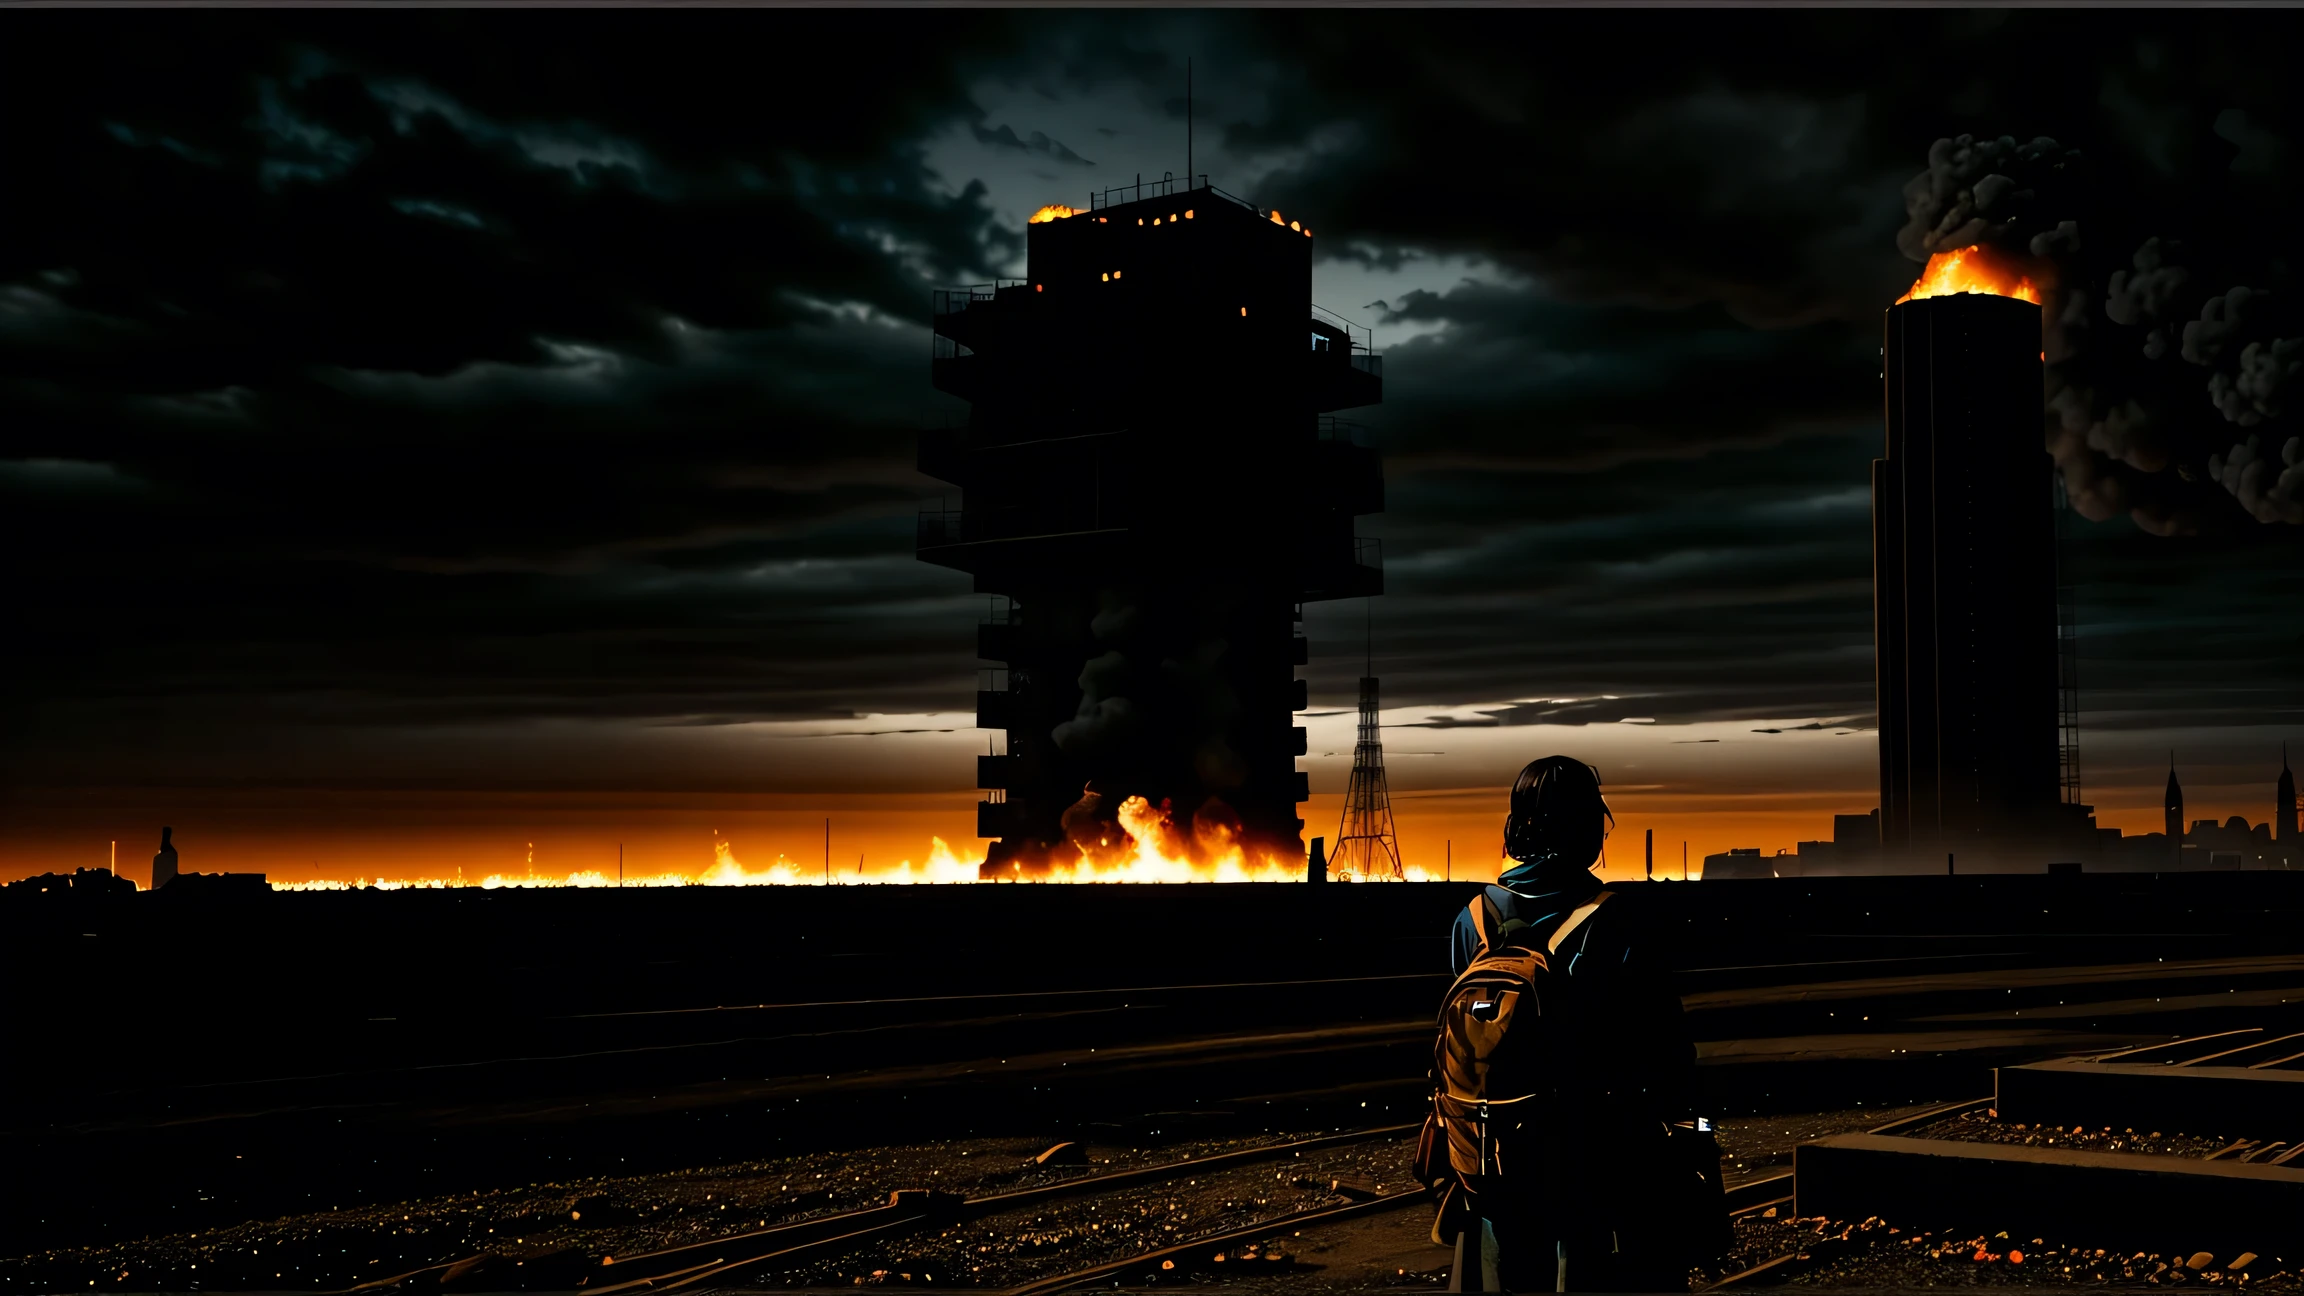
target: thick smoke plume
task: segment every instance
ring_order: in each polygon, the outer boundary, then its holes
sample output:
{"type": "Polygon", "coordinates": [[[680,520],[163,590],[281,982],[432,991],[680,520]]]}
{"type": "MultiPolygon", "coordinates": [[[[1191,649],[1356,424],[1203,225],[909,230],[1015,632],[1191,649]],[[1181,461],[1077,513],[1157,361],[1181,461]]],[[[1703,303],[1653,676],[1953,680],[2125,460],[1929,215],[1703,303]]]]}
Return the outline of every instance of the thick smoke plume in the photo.
{"type": "Polygon", "coordinates": [[[1224,669],[1231,643],[1223,627],[1230,605],[1224,598],[1187,592],[1158,593],[1136,588],[1101,588],[1088,632],[1102,652],[1086,662],[1077,680],[1082,696],[1074,716],[1053,727],[1049,738],[1059,750],[1101,773],[1062,818],[1066,838],[1090,861],[1105,865],[1131,857],[1139,845],[1119,821],[1123,804],[1134,795],[1156,804],[1179,845],[1156,844],[1166,858],[1218,858],[1244,838],[1240,817],[1223,798],[1247,783],[1248,765],[1227,736],[1240,717],[1241,705],[1224,669]]]}
{"type": "MultiPolygon", "coordinates": [[[[1898,235],[1898,247],[1908,258],[1924,263],[1931,254],[1981,244],[2007,245],[2038,199],[2040,183],[2055,180],[2078,160],[2078,153],[2062,149],[2045,135],[2020,146],[2012,137],[1980,141],[1968,134],[1952,139],[1939,139],[1930,148],[1927,168],[1903,188],[1908,221],[1898,235]]],[[[2077,234],[2070,221],[2061,226],[2067,234],[2077,234]]],[[[2028,236],[2015,246],[2025,246],[2034,240],[2028,236]]]]}
{"type": "Polygon", "coordinates": [[[2154,360],[2165,358],[2171,345],[2172,330],[2198,307],[2200,293],[2197,280],[2188,268],[2170,261],[2173,248],[2164,248],[2161,238],[2149,238],[2132,258],[2132,268],[2113,272],[2106,297],[2106,314],[2115,322],[2145,330],[2144,354],[2154,360]]]}
{"type": "Polygon", "coordinates": [[[2219,485],[2256,522],[2304,524],[2304,447],[2288,391],[2304,368],[2304,337],[2286,327],[2281,295],[2249,283],[2219,283],[2177,240],[2146,236],[2132,250],[2094,246],[2085,229],[2134,221],[2135,212],[2090,213],[2080,154],[2043,135],[2026,143],[1963,135],[1934,142],[1925,169],[1904,186],[1907,220],[1896,238],[1901,253],[1923,264],[1932,254],[1980,244],[2026,263],[2043,291],[2044,433],[2074,509],[2099,521],[2125,511],[2143,528],[2158,534],[2189,533],[2229,524],[2230,511],[2191,483],[2219,485]],[[2125,262],[2102,275],[2090,253],[2125,262]]]}

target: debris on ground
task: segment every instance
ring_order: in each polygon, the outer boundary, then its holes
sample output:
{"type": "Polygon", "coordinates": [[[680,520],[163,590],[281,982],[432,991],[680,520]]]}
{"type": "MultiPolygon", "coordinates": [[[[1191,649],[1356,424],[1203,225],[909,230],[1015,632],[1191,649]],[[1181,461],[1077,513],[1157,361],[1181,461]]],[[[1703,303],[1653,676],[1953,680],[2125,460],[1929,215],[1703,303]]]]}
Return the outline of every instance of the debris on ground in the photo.
{"type": "Polygon", "coordinates": [[[1852,1222],[1810,1216],[1763,1220],[1749,1216],[1738,1220],[1736,1250],[1721,1265],[1691,1272],[1696,1287],[1781,1259],[1763,1277],[1767,1284],[1836,1289],[1912,1289],[1940,1287],[2074,1285],[2140,1287],[2222,1287],[2237,1291],[2304,1294],[2304,1257],[2267,1259],[2251,1251],[2228,1254],[2077,1246],[2063,1239],[2011,1237],[2006,1230],[1990,1234],[1910,1232],[1878,1218],[1852,1222]]]}
{"type": "Polygon", "coordinates": [[[1135,1144],[1070,1144],[1079,1151],[1056,1156],[1047,1139],[988,1138],[823,1153],[651,1174],[538,1184],[324,1212],[97,1246],[0,1258],[0,1292],[337,1289],[430,1267],[466,1262],[473,1281],[495,1271],[525,1273],[549,1256],[554,1271],[567,1267],[565,1252],[593,1261],[737,1235],[887,1203],[891,1190],[913,1188],[986,1196],[1124,1169],[1169,1163],[1315,1136],[1326,1131],[1272,1132],[1238,1137],[1135,1144]]]}
{"type": "Polygon", "coordinates": [[[2004,1121],[1980,1109],[1955,1115],[1900,1132],[1910,1137],[2108,1152],[2128,1152],[2204,1159],[2233,1147],[2234,1139],[2128,1128],[2064,1126],[2004,1121]]]}

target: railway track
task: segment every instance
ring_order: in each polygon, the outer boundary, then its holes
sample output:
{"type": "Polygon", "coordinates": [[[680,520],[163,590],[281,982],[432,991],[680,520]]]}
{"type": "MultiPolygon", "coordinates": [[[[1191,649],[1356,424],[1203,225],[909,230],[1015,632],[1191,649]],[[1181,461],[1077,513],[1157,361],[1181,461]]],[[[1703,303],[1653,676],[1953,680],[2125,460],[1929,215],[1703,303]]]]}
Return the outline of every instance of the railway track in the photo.
{"type": "MultiPolygon", "coordinates": [[[[874,1211],[830,1218],[863,1225],[816,1240],[702,1265],[677,1267],[650,1279],[584,1287],[586,1293],[701,1292],[758,1267],[841,1250],[893,1236],[923,1224],[960,1222],[1060,1197],[1088,1196],[1126,1187],[1297,1155],[1301,1152],[1409,1134],[1418,1126],[1400,1124],[1099,1176],[950,1204],[945,1214],[919,1213],[871,1221],[874,1211]]],[[[1293,1234],[1430,1203],[1429,1193],[1418,1187],[1343,1204],[1290,1213],[993,1291],[999,1296],[1046,1296],[1106,1279],[1159,1278],[1181,1266],[1188,1270],[1230,1249],[1284,1232],[1293,1234]]],[[[1789,1173],[1747,1182],[1728,1191],[1731,1214],[1750,1213],[1791,1200],[1789,1173]]],[[[662,1264],[715,1247],[709,1242],[633,1258],[662,1264]]],[[[1926,1113],[1918,1119],[1932,1119],[1974,1104],[1957,1104],[1926,1113]]],[[[754,1249],[785,1229],[752,1236],[754,1249]]]]}
{"type": "MultiPolygon", "coordinates": [[[[973,1197],[919,1190],[897,1190],[884,1205],[649,1252],[605,1258],[565,1284],[591,1296],[639,1296],[656,1293],[698,1294],[731,1286],[772,1266],[785,1267],[899,1237],[922,1228],[950,1226],[1063,1199],[1088,1197],[1296,1157],[1311,1152],[1412,1135],[1419,1126],[1400,1123],[1081,1177],[1019,1190],[973,1197]]],[[[1044,1296],[1108,1278],[1156,1278],[1179,1267],[1192,1270],[1219,1253],[1282,1233],[1294,1234],[1429,1203],[1429,1193],[1418,1187],[1341,1204],[1293,1212],[992,1291],[999,1296],[1044,1296]]],[[[394,1290],[541,1285],[508,1272],[503,1261],[484,1271],[490,1257],[476,1256],[436,1264],[360,1284],[323,1296],[381,1296],[394,1290]]],[[[1732,1215],[1750,1214],[1792,1202],[1792,1175],[1785,1171],[1729,1188],[1727,1204],[1732,1215]]],[[[1981,1099],[1942,1107],[1878,1128],[1887,1132],[1990,1102],[1981,1099]]],[[[1724,1287],[1767,1269],[1767,1265],[1716,1284],[1724,1287]]]]}
{"type": "MultiPolygon", "coordinates": [[[[571,1285],[590,1296],[697,1291],[771,1264],[789,1264],[899,1236],[925,1226],[961,1223],[1061,1199],[1096,1195],[1299,1156],[1303,1153],[1410,1135],[1420,1127],[1405,1124],[1369,1128],[1077,1178],[1020,1190],[974,1197],[922,1190],[896,1190],[885,1205],[640,1254],[605,1257],[571,1285]]],[[[357,1296],[423,1286],[457,1287],[467,1274],[477,1280],[492,1257],[474,1256],[427,1266],[322,1295],[357,1296]]],[[[1397,1207],[1423,1195],[1421,1190],[1274,1218],[1243,1231],[1243,1237],[1397,1207]]],[[[1225,1244],[1225,1238],[1207,1238],[1066,1277],[1060,1287],[1166,1257],[1170,1251],[1225,1244]]],[[[509,1264],[499,1259],[488,1275],[501,1281],[509,1264]]],[[[1058,1289],[1036,1281],[1030,1291],[1058,1289]]]]}

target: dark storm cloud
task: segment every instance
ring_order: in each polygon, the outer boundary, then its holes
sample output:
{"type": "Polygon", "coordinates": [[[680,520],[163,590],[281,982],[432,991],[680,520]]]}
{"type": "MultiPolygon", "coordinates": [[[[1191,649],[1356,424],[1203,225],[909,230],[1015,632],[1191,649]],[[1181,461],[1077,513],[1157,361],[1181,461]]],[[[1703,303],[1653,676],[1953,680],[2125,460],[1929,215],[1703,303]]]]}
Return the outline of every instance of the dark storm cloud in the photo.
{"type": "MultiPolygon", "coordinates": [[[[1795,436],[1770,446],[1600,467],[1432,470],[1394,481],[1386,522],[1387,595],[1377,620],[1378,662],[1391,701],[1404,706],[1497,697],[1550,698],[1494,713],[1496,723],[1610,723],[1642,716],[1664,722],[1752,717],[1865,716],[1871,711],[1868,500],[1847,484],[1874,452],[1860,435],[1795,436]]],[[[1350,617],[1315,614],[1316,668],[1328,657],[1358,636],[1350,617]]],[[[1340,693],[1349,681],[1315,679],[1340,693]]]]}
{"type": "Polygon", "coordinates": [[[1876,241],[1899,217],[1897,190],[1910,168],[1884,141],[1879,110],[1862,85],[1812,61],[1845,19],[1805,22],[1796,41],[1807,63],[1796,71],[1770,55],[1768,35],[1735,39],[1736,59],[1723,58],[1708,16],[1632,35],[1625,18],[1603,16],[1565,43],[1556,24],[1534,13],[1475,20],[1378,17],[1357,24],[1313,26],[1275,15],[1269,39],[1301,41],[1312,52],[1299,63],[1305,85],[1282,98],[1273,121],[1227,125],[1228,144],[1268,152],[1283,164],[1265,185],[1270,201],[1318,210],[1330,248],[1366,243],[1370,256],[1401,244],[1490,255],[1541,278],[1557,295],[1667,307],[1714,303],[1741,320],[1770,326],[1868,315],[1902,276],[1876,241]],[[1305,145],[1348,121],[1365,147],[1329,153],[1305,145]],[[1591,57],[1596,48],[1638,45],[1638,58],[1591,57]],[[1361,75],[1371,63],[1388,69],[1381,79],[1361,75]]]}
{"type": "Polygon", "coordinates": [[[678,43],[643,36],[641,15],[593,14],[543,28],[508,16],[162,17],[123,34],[60,15],[28,15],[8,59],[13,190],[0,274],[6,512],[22,605],[53,631],[13,647],[14,755],[120,742],[154,716],[245,726],[440,722],[498,717],[833,714],[942,705],[966,683],[965,623],[921,616],[958,591],[911,560],[910,432],[936,401],[921,385],[927,286],[984,277],[1019,245],[971,186],[950,197],[909,143],[931,124],[973,113],[951,70],[964,30],[929,16],[858,57],[817,58],[762,76],[761,39],[802,37],[857,52],[869,22],[836,16],[704,20],[678,43]],[[951,678],[942,689],[919,677],[922,660],[951,678]],[[872,93],[842,93],[863,72],[872,93]]]}
{"type": "Polygon", "coordinates": [[[971,129],[978,142],[992,147],[1010,149],[1024,153],[1045,156],[1057,161],[1085,166],[1095,166],[1094,162],[1079,155],[1059,141],[1053,140],[1040,131],[1032,131],[1028,138],[1020,138],[1011,126],[1003,125],[996,129],[988,129],[979,125],[971,129]]]}
{"type": "Polygon", "coordinates": [[[1877,394],[1876,356],[1846,329],[1823,326],[1761,331],[1739,324],[1717,305],[1662,309],[1564,304],[1524,287],[1468,282],[1443,294],[1414,289],[1389,305],[1380,321],[1445,325],[1390,350],[1387,401],[1413,411],[1384,421],[1403,430],[1391,447],[1402,459],[1588,468],[1775,441],[1824,423],[1842,427],[1877,394]]]}
{"type": "MultiPolygon", "coordinates": [[[[2259,420],[2246,428],[2203,398],[2188,508],[2270,497],[2294,410],[2292,327],[2234,338],[2204,367],[2177,354],[2208,300],[2242,285],[2304,300],[2265,260],[2290,245],[2297,121],[2286,66],[2257,16],[1816,11],[1679,15],[1513,12],[848,14],[586,12],[155,16],[125,29],[70,12],[21,15],[0,67],[11,201],[0,207],[0,495],[19,614],[42,632],[11,641],[9,773],[97,778],[134,767],[139,734],[168,726],[261,754],[264,731],[611,717],[665,724],[963,708],[973,673],[965,579],[913,560],[913,512],[938,489],[912,470],[912,429],[943,402],[926,385],[926,288],[988,278],[1013,263],[1021,239],[968,173],[933,174],[922,141],[953,136],[998,157],[1090,164],[1051,135],[985,119],[970,88],[988,75],[1096,109],[1053,135],[1121,141],[1111,102],[1165,122],[1195,50],[1200,135],[1263,176],[1251,197],[1317,215],[1322,255],[1395,273],[1443,255],[1480,269],[1463,283],[1381,291],[1379,331],[1420,330],[1387,350],[1387,404],[1365,412],[1389,460],[1379,654],[1388,702],[1414,707],[1496,703],[1486,721],[1866,718],[1872,705],[1866,467],[1878,446],[1878,312],[1913,275],[1897,247],[1910,182],[1939,138],[2049,135],[2089,159],[2097,191],[2129,185],[2149,214],[2076,235],[2131,320],[2091,305],[2090,328],[2163,334],[2167,364],[2259,420]]],[[[2230,717],[2295,681],[2262,608],[2296,562],[2237,531],[2146,554],[2124,522],[2078,527],[2088,686],[2099,701],[2230,717]],[[2212,651],[2231,666],[2217,696],[2151,673],[2152,654],[2212,651]]],[[[1316,695],[1350,697],[1358,609],[1313,608],[1316,695]]],[[[2085,410],[2083,441],[2146,445],[2165,401],[2085,410]]]]}
{"type": "MultiPolygon", "coordinates": [[[[1226,142],[1274,160],[1263,200],[1318,213],[1326,254],[1389,267],[1435,251],[1493,258],[1518,282],[1389,298],[1377,308],[1450,326],[1390,350],[1382,426],[1393,472],[1385,531],[1397,655],[1389,697],[1466,698],[1476,681],[1520,697],[1659,696],[1659,717],[1861,716],[1872,708],[1865,461],[1878,451],[1877,314],[1915,274],[1896,246],[1909,182],[1928,169],[1930,143],[1959,133],[2052,137],[2088,164],[2051,186],[2021,164],[1985,186],[1995,210],[2043,254],[2127,254],[2155,232],[2204,242],[2202,281],[2255,283],[2241,269],[2290,257],[2299,186],[2284,166],[2300,124],[2290,81],[2262,51],[2274,30],[2254,16],[2097,16],[2083,24],[2012,12],[1686,14],[1664,29],[1638,15],[1582,15],[1572,40],[1545,14],[1373,16],[1357,24],[1263,15],[1262,39],[1301,51],[1273,116],[1226,126],[1226,142]],[[1328,153],[1317,142],[1347,129],[1364,147],[1328,153]]],[[[2244,610],[2282,607],[2269,586],[2297,578],[2295,546],[2272,534],[2163,556],[2194,574],[2203,608],[2143,579],[2135,553],[2073,519],[2083,621],[2152,606],[2191,626],[2189,657],[2216,659],[2246,702],[2198,700],[2225,721],[2296,681],[2277,644],[2297,633],[2292,611],[2252,630],[2244,610]]],[[[2140,521],[2184,515],[2246,525],[2235,499],[2268,521],[2282,477],[2304,478],[2282,429],[2225,435],[2217,404],[2199,397],[2175,414],[2155,403],[2093,412],[2096,441],[2139,436],[2138,418],[2183,418],[2186,468],[2127,487],[2140,521]]],[[[2148,660],[2177,646],[2118,621],[2084,629],[2090,707],[2112,709],[2144,687],[2148,660]]],[[[2229,357],[2222,405],[2269,417],[2250,392],[2280,395],[2291,374],[2276,341],[2292,330],[2262,332],[2252,369],[2229,357]]],[[[1973,223],[1957,184],[1927,198],[1929,225],[1973,223]]],[[[2077,332],[2111,329],[2101,298],[2083,303],[2077,332]]]]}

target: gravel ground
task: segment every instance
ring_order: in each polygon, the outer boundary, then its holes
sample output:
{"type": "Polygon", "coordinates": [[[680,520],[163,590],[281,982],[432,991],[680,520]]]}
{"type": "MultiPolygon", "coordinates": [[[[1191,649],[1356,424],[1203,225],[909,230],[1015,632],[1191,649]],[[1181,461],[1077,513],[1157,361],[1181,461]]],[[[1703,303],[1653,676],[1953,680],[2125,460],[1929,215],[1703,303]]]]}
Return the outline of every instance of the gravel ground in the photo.
{"type": "MultiPolygon", "coordinates": [[[[1853,1223],[1815,1218],[1748,1218],[1738,1222],[1738,1250],[1726,1272],[1788,1254],[1797,1257],[1752,1281],[1841,1290],[1992,1286],[2087,1285],[2226,1288],[2274,1293],[2304,1293],[2304,1264],[2293,1258],[2146,1251],[2116,1252],[2067,1246],[2055,1239],[1909,1233],[1876,1219],[1853,1223]]],[[[1694,1276],[1709,1281],[1721,1270],[1694,1276]]]]}
{"type": "Polygon", "coordinates": [[[530,1260],[639,1253],[882,1204],[894,1188],[928,1187],[977,1197],[1142,1165],[1151,1165],[1315,1136],[1313,1130],[1227,1138],[1087,1146],[1090,1165],[1032,1166],[1045,1141],[982,1139],[827,1153],[658,1174],[557,1182],[305,1215],[103,1246],[0,1259],[0,1291],[331,1289],[491,1251],[530,1260]]]}
{"type": "Polygon", "coordinates": [[[1730,1186],[1792,1167],[1794,1148],[1801,1143],[1843,1133],[1863,1132],[1889,1122],[1942,1106],[1941,1101],[1915,1105],[1864,1107],[1814,1112],[1724,1119],[1716,1123],[1726,1181],[1730,1186]]]}
{"type": "Polygon", "coordinates": [[[1904,1132],[1910,1136],[1949,1140],[2115,1152],[2134,1152],[2183,1157],[2204,1158],[2239,1141],[2235,1138],[2128,1129],[2064,1127],[2002,1122],[1988,1110],[1960,1114],[1904,1132]]]}
{"type": "MultiPolygon", "coordinates": [[[[1088,1201],[1053,1203],[1011,1216],[990,1217],[932,1235],[915,1235],[787,1273],[749,1275],[746,1281],[766,1287],[944,1283],[1012,1285],[1174,1244],[1190,1237],[1247,1228],[1258,1221],[1349,1201],[1328,1189],[1337,1175],[1357,1175],[1386,1192],[1406,1187],[1412,1140],[1312,1152],[1286,1165],[1253,1166],[1188,1183],[1158,1185],[1088,1201]]],[[[1794,1146],[1811,1139],[1872,1128],[1943,1104],[1928,1103],[1752,1117],[1720,1123],[1719,1134],[1729,1184],[1790,1168],[1794,1146]]],[[[1268,1238],[1260,1255],[1278,1249],[1291,1263],[1263,1261],[1252,1269],[1262,1283],[1281,1281],[1289,1289],[1325,1286],[1314,1239],[1290,1236],[1268,1238]]],[[[1241,1281],[1237,1271],[1209,1264],[1196,1272],[1162,1274],[1163,1281],[1241,1281]]],[[[1391,1285],[1430,1286],[1430,1265],[1395,1274],[1391,1285]]],[[[1399,1213],[1417,1233],[1429,1228],[1430,1210],[1414,1206],[1399,1213]]],[[[1779,1251],[1715,1273],[1714,1277],[1775,1256],[1779,1251]]]]}
{"type": "MultiPolygon", "coordinates": [[[[1414,1186],[1408,1171],[1412,1138],[1304,1152],[1288,1159],[1070,1201],[1059,1201],[904,1237],[784,1271],[746,1275],[747,1284],[770,1288],[894,1284],[1011,1286],[1172,1246],[1190,1239],[1252,1227],[1260,1221],[1350,1202],[1354,1197],[1331,1190],[1337,1178],[1356,1179],[1361,1192],[1394,1193],[1414,1186]]],[[[1213,1278],[1242,1268],[1269,1275],[1293,1264],[1304,1244],[1295,1230],[1283,1230],[1238,1249],[1225,1249],[1223,1261],[1185,1262],[1159,1275],[1173,1282],[1197,1272],[1213,1278]]],[[[1402,1214],[1421,1214],[1429,1228],[1429,1209],[1410,1206],[1402,1214]]]]}
{"type": "MultiPolygon", "coordinates": [[[[1245,1137],[1087,1146],[1084,1166],[1034,1166],[1042,1141],[984,1139],[829,1153],[649,1175],[569,1181],[309,1215],[94,1248],[0,1259],[0,1291],[333,1289],[485,1252],[567,1264],[649,1251],[880,1204],[894,1187],[931,1187],[972,1197],[1309,1137],[1323,1131],[1273,1132],[1245,1137]]],[[[897,1239],[781,1272],[744,1274],[745,1285],[773,1289],[881,1286],[1004,1287],[1351,1200],[1335,1181],[1362,1194],[1407,1188],[1411,1138],[1326,1149],[1080,1200],[1054,1202],[897,1239]]],[[[1908,1235],[1889,1224],[1753,1216],[1739,1220],[1737,1250],[1719,1265],[1690,1275],[1696,1286],[1788,1254],[1803,1257],[1772,1269],[1765,1280],[1809,1287],[1864,1289],[2088,1283],[2147,1286],[2223,1286],[2304,1295],[2304,1263],[2211,1256],[2192,1269],[2189,1254],[2078,1252],[2050,1241],[1908,1235]]],[[[1180,1263],[1176,1270],[1127,1276],[1125,1285],[1309,1293],[1443,1286],[1447,1254],[1424,1241],[1430,1209],[1420,1205],[1303,1235],[1292,1228],[1180,1263]]],[[[1787,1165],[1798,1142],[1882,1124],[1927,1107],[1857,1108],[1730,1121],[1719,1131],[1731,1184],[1787,1165]]],[[[2204,1157],[2234,1140],[2180,1134],[2025,1127],[1969,1112],[1912,1132],[1930,1137],[2204,1157]]]]}

